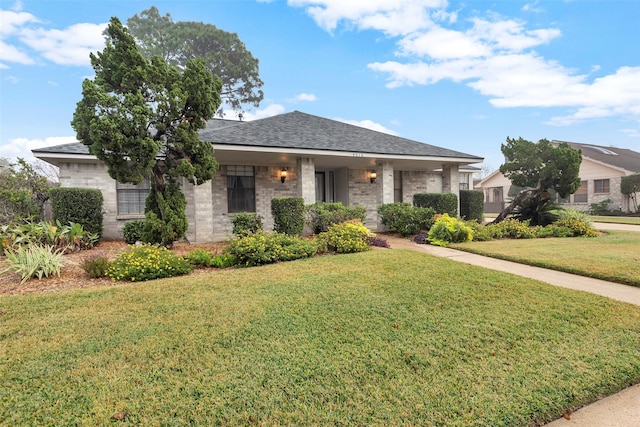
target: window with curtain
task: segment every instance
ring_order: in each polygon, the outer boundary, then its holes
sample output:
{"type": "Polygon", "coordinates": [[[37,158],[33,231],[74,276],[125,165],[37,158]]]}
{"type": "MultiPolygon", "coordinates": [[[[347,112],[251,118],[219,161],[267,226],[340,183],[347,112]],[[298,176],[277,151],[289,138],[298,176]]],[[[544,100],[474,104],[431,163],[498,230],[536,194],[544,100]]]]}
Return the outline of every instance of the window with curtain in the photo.
{"type": "Polygon", "coordinates": [[[118,215],[144,215],[145,202],[150,190],[150,185],[149,180],[145,179],[141,184],[120,183],[116,182],[117,202],[117,209],[118,215]]]}
{"type": "Polygon", "coordinates": [[[610,191],[610,184],[609,179],[600,179],[598,180],[594,180],[594,193],[609,193],[610,191]]]}
{"type": "Polygon", "coordinates": [[[227,187],[228,213],[247,212],[255,212],[255,183],[254,168],[251,166],[227,166],[227,187]]]}
{"type": "Polygon", "coordinates": [[[588,199],[588,182],[586,181],[581,181],[581,185],[578,189],[574,194],[573,199],[574,197],[574,203],[587,203],[588,199]]]}

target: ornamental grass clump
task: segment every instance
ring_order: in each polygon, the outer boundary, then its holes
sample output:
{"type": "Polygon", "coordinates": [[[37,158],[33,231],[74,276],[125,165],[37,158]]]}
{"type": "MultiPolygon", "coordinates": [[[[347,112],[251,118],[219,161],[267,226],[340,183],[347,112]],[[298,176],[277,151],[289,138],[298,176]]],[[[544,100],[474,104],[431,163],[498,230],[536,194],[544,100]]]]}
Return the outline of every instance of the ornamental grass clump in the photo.
{"type": "Polygon", "coordinates": [[[323,252],[347,253],[363,252],[370,249],[369,238],[375,236],[358,220],[351,221],[330,225],[327,231],[319,234],[316,239],[320,247],[323,252]]]}
{"type": "Polygon", "coordinates": [[[188,274],[193,270],[193,265],[181,257],[176,256],[169,250],[165,247],[147,244],[132,247],[112,261],[106,273],[108,277],[115,281],[142,281],[188,274]]]}
{"type": "Polygon", "coordinates": [[[101,278],[107,276],[107,271],[109,267],[110,263],[109,259],[103,255],[96,255],[85,258],[81,264],[81,268],[92,278],[101,278]]]}
{"type": "Polygon", "coordinates": [[[57,249],[50,245],[21,245],[14,247],[9,247],[4,250],[6,258],[10,265],[7,269],[0,271],[1,274],[7,271],[12,271],[18,274],[21,278],[20,285],[32,278],[42,279],[42,277],[49,277],[55,275],[59,276],[63,262],[63,255],[65,248],[61,248],[57,249]]]}
{"type": "Polygon", "coordinates": [[[473,236],[473,230],[465,221],[452,217],[445,213],[439,216],[429,231],[428,239],[431,244],[439,246],[446,246],[450,243],[459,243],[471,241],[473,236]]]}

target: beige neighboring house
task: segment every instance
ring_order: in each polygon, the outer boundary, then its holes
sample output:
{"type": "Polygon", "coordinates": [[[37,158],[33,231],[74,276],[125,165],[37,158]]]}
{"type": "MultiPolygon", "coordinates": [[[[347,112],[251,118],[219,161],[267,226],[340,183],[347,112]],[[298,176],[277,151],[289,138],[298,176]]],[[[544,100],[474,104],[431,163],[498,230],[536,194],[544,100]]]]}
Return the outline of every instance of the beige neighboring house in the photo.
{"type": "MultiPolygon", "coordinates": [[[[348,206],[361,205],[367,209],[366,226],[375,231],[383,229],[376,213],[379,205],[401,201],[411,203],[415,193],[451,193],[459,195],[459,189],[468,189],[472,184],[472,175],[480,169],[469,165],[483,162],[481,157],[455,151],[300,112],[292,112],[249,122],[212,119],[200,133],[201,140],[212,142],[220,169],[210,182],[196,187],[183,181],[183,191],[187,200],[188,240],[195,243],[223,240],[231,234],[233,217],[240,212],[254,212],[262,216],[265,230],[272,230],[271,200],[275,197],[302,197],[306,205],[316,202],[341,202],[348,206]]],[[[65,187],[95,188],[101,190],[104,200],[104,238],[121,238],[121,228],[126,221],[144,218],[144,203],[149,190],[148,181],[138,185],[118,183],[108,175],[106,165],[88,152],[88,147],[78,142],[58,146],[32,150],[36,157],[60,168],[60,186],[65,187]]]]}
{"type": "MultiPolygon", "coordinates": [[[[640,173],[640,153],[633,150],[571,142],[567,142],[573,148],[581,150],[582,156],[582,161],[580,169],[581,187],[567,199],[559,199],[558,202],[564,207],[568,207],[587,212],[591,204],[611,199],[610,209],[618,209],[624,212],[630,212],[633,208],[629,197],[621,194],[620,187],[622,177],[640,173]]],[[[485,213],[500,213],[512,199],[513,195],[508,193],[512,182],[497,170],[478,183],[475,188],[485,192],[485,213]]],[[[554,140],[552,143],[566,142],[554,140]]]]}

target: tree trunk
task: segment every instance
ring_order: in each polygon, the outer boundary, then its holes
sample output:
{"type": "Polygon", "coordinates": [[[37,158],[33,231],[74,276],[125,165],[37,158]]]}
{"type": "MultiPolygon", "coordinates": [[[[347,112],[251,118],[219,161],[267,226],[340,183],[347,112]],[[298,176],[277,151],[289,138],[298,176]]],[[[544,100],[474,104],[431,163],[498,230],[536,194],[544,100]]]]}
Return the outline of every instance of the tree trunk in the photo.
{"type": "Polygon", "coordinates": [[[530,199],[534,198],[544,192],[544,190],[539,188],[527,188],[522,190],[517,194],[509,205],[489,224],[497,224],[501,222],[509,216],[514,209],[523,202],[530,199]]]}

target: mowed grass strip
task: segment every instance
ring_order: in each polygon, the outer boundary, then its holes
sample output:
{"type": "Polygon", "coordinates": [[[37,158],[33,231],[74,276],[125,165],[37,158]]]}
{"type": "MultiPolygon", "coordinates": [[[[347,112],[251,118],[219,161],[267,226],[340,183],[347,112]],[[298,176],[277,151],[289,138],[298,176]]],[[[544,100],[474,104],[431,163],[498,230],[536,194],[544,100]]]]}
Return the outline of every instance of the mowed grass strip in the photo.
{"type": "Polygon", "coordinates": [[[611,216],[591,216],[592,221],[596,222],[605,223],[630,224],[628,225],[640,225],[640,217],[629,217],[625,216],[621,217],[611,216]]]}
{"type": "Polygon", "coordinates": [[[255,268],[217,272],[102,289],[0,298],[0,423],[7,425],[105,425],[118,412],[122,425],[307,425],[534,426],[640,381],[640,307],[405,250],[376,250],[365,253],[322,257],[255,268]]]}
{"type": "Polygon", "coordinates": [[[636,286],[640,286],[640,232],[616,231],[608,231],[602,235],[594,238],[555,238],[533,239],[504,239],[485,242],[473,242],[451,245],[451,248],[530,265],[636,286]]]}

